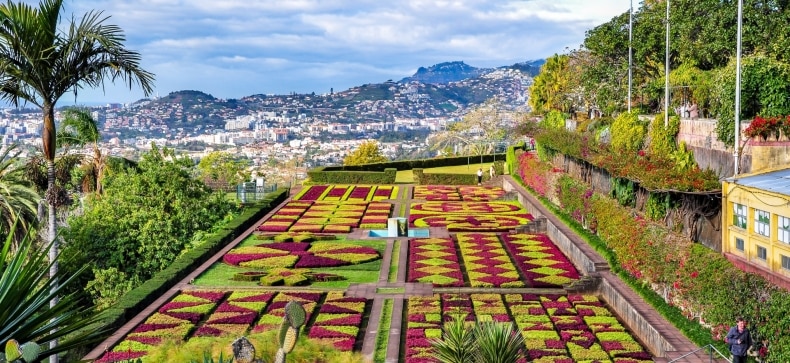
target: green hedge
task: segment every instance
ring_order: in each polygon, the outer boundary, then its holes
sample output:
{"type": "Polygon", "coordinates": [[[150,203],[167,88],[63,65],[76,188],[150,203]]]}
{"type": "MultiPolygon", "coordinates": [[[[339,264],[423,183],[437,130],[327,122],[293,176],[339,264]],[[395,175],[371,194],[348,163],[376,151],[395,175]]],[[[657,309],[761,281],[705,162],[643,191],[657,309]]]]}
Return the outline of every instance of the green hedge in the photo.
{"type": "MultiPolygon", "coordinates": [[[[422,168],[413,168],[414,182],[418,185],[473,185],[477,184],[476,170],[469,174],[431,173],[424,173],[422,168]]],[[[484,179],[489,179],[488,172],[484,172],[484,179]]]]}
{"type": "MultiPolygon", "coordinates": [[[[347,170],[328,170],[328,167],[320,167],[308,171],[311,183],[318,184],[394,184],[395,182],[397,171],[395,168],[387,168],[382,171],[369,171],[347,170]]],[[[376,164],[368,164],[371,165],[378,165],[376,164]]]]}
{"type": "Polygon", "coordinates": [[[389,168],[393,168],[397,170],[411,170],[417,168],[421,168],[425,169],[438,167],[464,165],[471,163],[491,163],[497,160],[505,160],[505,153],[498,153],[496,154],[478,155],[439,158],[408,160],[403,160],[381,163],[356,165],[350,166],[335,166],[319,168],[312,170],[331,171],[376,171],[381,172],[389,168]]]}
{"type": "Polygon", "coordinates": [[[101,320],[104,325],[114,327],[111,331],[115,330],[156,300],[160,296],[182,279],[236,238],[264,216],[276,206],[286,199],[289,194],[288,188],[282,188],[267,195],[256,203],[247,205],[243,211],[222,229],[211,235],[203,243],[184,253],[180,256],[169,266],[126,294],[113,306],[101,312],[101,320]]]}

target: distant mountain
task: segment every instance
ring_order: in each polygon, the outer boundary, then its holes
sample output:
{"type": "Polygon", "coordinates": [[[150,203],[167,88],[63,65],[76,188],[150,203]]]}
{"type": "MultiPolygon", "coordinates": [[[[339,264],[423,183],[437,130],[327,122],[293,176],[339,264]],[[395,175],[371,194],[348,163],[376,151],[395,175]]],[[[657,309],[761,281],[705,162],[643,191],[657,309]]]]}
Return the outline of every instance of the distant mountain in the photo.
{"type": "Polygon", "coordinates": [[[517,63],[513,65],[504,67],[505,68],[518,70],[531,76],[531,77],[535,77],[540,71],[540,69],[545,62],[545,59],[540,59],[538,60],[534,60],[523,62],[517,63]]]}
{"type": "Polygon", "coordinates": [[[426,68],[421,66],[414,75],[402,79],[400,83],[406,83],[415,81],[428,84],[446,84],[452,82],[456,82],[471,78],[475,78],[492,70],[490,69],[477,68],[466,64],[462,61],[440,63],[426,68]]]}

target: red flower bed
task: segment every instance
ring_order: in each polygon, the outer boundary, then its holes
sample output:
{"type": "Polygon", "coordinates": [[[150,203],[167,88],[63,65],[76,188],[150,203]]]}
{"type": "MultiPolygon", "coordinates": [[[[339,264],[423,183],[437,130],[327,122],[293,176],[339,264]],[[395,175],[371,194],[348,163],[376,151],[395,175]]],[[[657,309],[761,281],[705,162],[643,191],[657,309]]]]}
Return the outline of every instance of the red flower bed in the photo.
{"type": "Polygon", "coordinates": [[[309,189],[295,200],[309,200],[311,201],[318,200],[324,192],[328,187],[327,185],[311,185],[309,189]]]}
{"type": "Polygon", "coordinates": [[[579,272],[545,234],[504,234],[502,239],[508,251],[515,261],[522,274],[526,279],[527,284],[533,287],[558,287],[579,279],[579,272]]]}
{"type": "Polygon", "coordinates": [[[417,238],[409,240],[408,271],[407,282],[420,282],[431,283],[437,286],[464,286],[463,275],[459,263],[455,246],[452,239],[432,238],[417,238]]]}

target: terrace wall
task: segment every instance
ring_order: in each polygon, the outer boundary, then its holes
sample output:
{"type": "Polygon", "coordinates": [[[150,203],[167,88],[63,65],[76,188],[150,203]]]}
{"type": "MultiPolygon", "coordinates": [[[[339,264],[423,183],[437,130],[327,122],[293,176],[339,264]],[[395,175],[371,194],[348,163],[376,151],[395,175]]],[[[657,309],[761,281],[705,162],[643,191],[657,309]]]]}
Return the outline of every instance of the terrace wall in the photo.
{"type": "Polygon", "coordinates": [[[505,178],[502,187],[507,192],[516,191],[519,201],[533,217],[546,217],[547,235],[568,257],[583,275],[597,274],[602,277],[597,287],[597,293],[624,322],[645,346],[657,357],[665,357],[668,352],[677,351],[679,347],[674,347],[655,324],[661,324],[666,322],[650,321],[640,309],[635,308],[629,297],[635,293],[622,283],[617,276],[611,273],[608,262],[599,255],[586,243],[580,242],[578,237],[574,239],[575,234],[558,219],[541,205],[538,200],[510,178],[505,178]]]}

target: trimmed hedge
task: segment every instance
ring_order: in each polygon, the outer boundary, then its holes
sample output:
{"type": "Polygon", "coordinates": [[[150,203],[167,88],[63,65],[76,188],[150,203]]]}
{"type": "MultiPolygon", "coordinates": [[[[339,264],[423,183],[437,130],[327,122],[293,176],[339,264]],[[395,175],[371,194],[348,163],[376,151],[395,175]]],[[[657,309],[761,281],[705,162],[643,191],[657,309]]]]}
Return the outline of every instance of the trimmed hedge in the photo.
{"type": "MultiPolygon", "coordinates": [[[[308,171],[311,183],[320,184],[394,184],[397,172],[395,168],[387,168],[382,171],[369,171],[347,170],[327,170],[332,167],[319,167],[308,171]]],[[[372,166],[377,164],[366,164],[372,166]]]]}
{"type": "Polygon", "coordinates": [[[383,163],[367,164],[348,166],[333,166],[314,169],[315,170],[321,169],[323,171],[376,171],[381,172],[386,169],[393,168],[397,170],[411,170],[417,168],[421,168],[425,169],[438,167],[449,166],[465,165],[472,161],[476,163],[491,163],[497,160],[505,160],[505,153],[492,154],[482,155],[482,162],[480,155],[472,156],[463,156],[425,159],[392,161],[383,163]]]}
{"type": "MultiPolygon", "coordinates": [[[[415,184],[420,185],[473,185],[477,184],[476,170],[470,174],[430,173],[424,173],[422,168],[414,168],[413,172],[415,184]]],[[[484,174],[484,180],[490,179],[487,170],[484,174]]]]}
{"type": "Polygon", "coordinates": [[[281,188],[276,191],[267,195],[256,203],[247,205],[243,211],[223,228],[210,236],[201,244],[182,254],[169,266],[156,274],[150,279],[127,293],[113,306],[101,312],[101,321],[104,326],[114,327],[111,331],[115,330],[156,300],[161,295],[245,231],[288,197],[290,191],[286,188],[281,188]]]}

